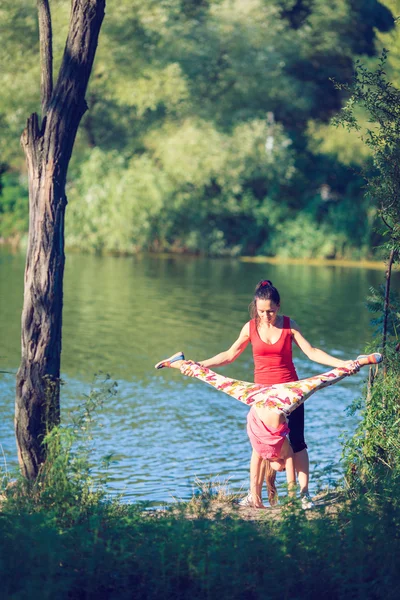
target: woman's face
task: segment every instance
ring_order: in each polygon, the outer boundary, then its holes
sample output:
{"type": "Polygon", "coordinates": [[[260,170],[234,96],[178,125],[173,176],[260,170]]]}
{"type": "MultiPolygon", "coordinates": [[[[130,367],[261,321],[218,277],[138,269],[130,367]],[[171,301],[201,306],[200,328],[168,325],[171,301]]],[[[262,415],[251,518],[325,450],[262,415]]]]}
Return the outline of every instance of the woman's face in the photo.
{"type": "Polygon", "coordinates": [[[275,304],[272,300],[266,300],[256,299],[256,305],[257,313],[261,323],[265,323],[266,324],[271,325],[275,324],[278,314],[279,309],[279,305],[275,304]]]}

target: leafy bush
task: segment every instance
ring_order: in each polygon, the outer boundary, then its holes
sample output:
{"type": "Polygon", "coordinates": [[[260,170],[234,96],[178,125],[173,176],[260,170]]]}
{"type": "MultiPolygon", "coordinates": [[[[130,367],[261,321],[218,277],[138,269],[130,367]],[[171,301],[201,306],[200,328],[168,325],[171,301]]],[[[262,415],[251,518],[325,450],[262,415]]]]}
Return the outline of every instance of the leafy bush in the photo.
{"type": "Polygon", "coordinates": [[[13,510],[33,512],[46,510],[61,525],[68,526],[86,519],[91,512],[96,511],[107,499],[106,489],[107,475],[107,466],[113,456],[102,457],[102,477],[93,477],[93,432],[96,413],[106,399],[116,394],[116,382],[112,382],[108,376],[104,377],[96,376],[89,394],[84,396],[83,402],[71,413],[71,422],[53,427],[45,437],[43,442],[46,446],[46,460],[34,482],[19,478],[6,490],[8,507],[13,510]]]}
{"type": "Polygon", "coordinates": [[[33,513],[22,509],[17,514],[5,506],[0,519],[0,554],[2,558],[2,592],[5,597],[58,599],[79,598],[98,598],[102,600],[157,600],[205,598],[271,600],[292,597],[299,599],[322,598],[329,600],[352,598],[397,600],[400,581],[397,561],[400,543],[397,533],[400,523],[399,488],[392,487],[391,494],[378,496],[372,505],[365,496],[337,505],[335,512],[325,513],[323,509],[317,509],[309,520],[296,506],[288,506],[279,518],[272,518],[268,510],[260,521],[247,521],[240,518],[240,511],[227,516],[217,514],[210,518],[203,512],[188,516],[184,511],[149,513],[134,505],[116,505],[111,512],[94,504],[84,520],[65,522],[61,526],[45,508],[33,513]]]}
{"type": "Polygon", "coordinates": [[[364,397],[353,404],[352,411],[359,411],[361,416],[360,422],[352,439],[345,444],[344,449],[347,482],[351,488],[374,491],[378,489],[380,494],[387,494],[387,486],[392,487],[396,481],[400,483],[400,439],[399,435],[400,413],[400,402],[398,394],[400,379],[400,363],[398,353],[393,349],[387,351],[385,368],[382,367],[369,384],[364,397]]]}
{"type": "Polygon", "coordinates": [[[7,173],[1,176],[0,207],[0,237],[7,239],[16,236],[20,236],[27,233],[28,227],[28,195],[27,182],[23,178],[11,173],[7,173]]]}
{"type": "MultiPolygon", "coordinates": [[[[393,486],[400,483],[400,438],[399,434],[400,416],[400,401],[398,393],[400,384],[399,332],[400,328],[400,304],[398,295],[392,289],[388,301],[384,363],[379,368],[371,367],[368,383],[363,398],[355,402],[349,410],[360,413],[361,419],[352,439],[345,444],[344,453],[347,483],[359,493],[369,492],[387,495],[393,486]]],[[[367,299],[367,306],[374,316],[371,322],[375,327],[375,338],[382,339],[384,325],[385,285],[378,288],[370,288],[370,295],[367,299]]],[[[366,350],[368,351],[376,350],[376,344],[366,350]]]]}

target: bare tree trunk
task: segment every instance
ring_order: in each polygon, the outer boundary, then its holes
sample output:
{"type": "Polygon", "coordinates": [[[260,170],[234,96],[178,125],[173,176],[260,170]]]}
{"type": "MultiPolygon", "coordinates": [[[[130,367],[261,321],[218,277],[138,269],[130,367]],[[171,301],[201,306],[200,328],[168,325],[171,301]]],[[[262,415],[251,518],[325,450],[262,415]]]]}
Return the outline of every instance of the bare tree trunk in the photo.
{"type": "Polygon", "coordinates": [[[387,338],[387,329],[389,309],[390,297],[390,290],[391,280],[392,266],[394,261],[395,251],[393,248],[390,253],[388,264],[388,268],[386,272],[386,280],[385,295],[383,312],[384,316],[383,326],[382,345],[383,353],[385,353],[386,342],[387,338]]]}
{"type": "Polygon", "coordinates": [[[87,108],[85,94],[92,67],[105,8],[105,0],[72,0],[69,32],[56,86],[52,90],[51,24],[48,0],[38,0],[42,77],[42,121],[40,127],[38,115],[32,114],[22,135],[21,142],[26,155],[29,179],[29,236],[26,263],[21,339],[22,351],[21,363],[17,376],[15,422],[19,460],[23,475],[31,479],[35,478],[46,456],[43,438],[49,429],[59,422],[60,406],[59,400],[64,262],[64,220],[67,201],[65,193],[66,176],[78,126],[87,108]]]}

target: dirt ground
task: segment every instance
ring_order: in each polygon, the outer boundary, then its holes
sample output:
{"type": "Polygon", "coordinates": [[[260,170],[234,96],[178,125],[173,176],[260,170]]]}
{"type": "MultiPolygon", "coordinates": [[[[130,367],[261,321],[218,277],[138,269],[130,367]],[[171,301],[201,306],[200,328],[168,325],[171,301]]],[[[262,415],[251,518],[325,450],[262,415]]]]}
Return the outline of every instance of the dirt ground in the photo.
{"type": "MultiPolygon", "coordinates": [[[[150,516],[161,517],[172,510],[172,514],[183,515],[187,518],[191,519],[202,518],[208,519],[223,518],[237,518],[248,521],[256,521],[260,522],[264,521],[280,519],[284,511],[290,508],[285,497],[282,502],[273,507],[267,505],[265,509],[260,509],[249,507],[241,507],[238,503],[239,497],[215,497],[205,498],[201,496],[192,498],[188,503],[178,503],[176,507],[173,504],[170,509],[149,511],[146,513],[150,516]]],[[[339,506],[344,500],[343,493],[335,491],[324,491],[313,497],[315,508],[303,511],[306,518],[311,519],[324,514],[333,515],[336,513],[339,506]]],[[[295,505],[301,510],[299,501],[297,500],[295,505]]]]}

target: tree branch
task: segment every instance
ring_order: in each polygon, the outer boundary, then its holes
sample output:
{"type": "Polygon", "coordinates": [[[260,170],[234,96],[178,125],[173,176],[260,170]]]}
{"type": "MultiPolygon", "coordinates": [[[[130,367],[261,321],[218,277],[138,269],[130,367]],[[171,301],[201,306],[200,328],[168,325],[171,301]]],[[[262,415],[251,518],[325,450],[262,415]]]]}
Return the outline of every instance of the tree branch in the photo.
{"type": "Polygon", "coordinates": [[[58,76],[52,96],[51,106],[48,110],[46,128],[50,129],[54,135],[50,135],[47,141],[49,150],[53,151],[55,164],[59,160],[62,154],[62,160],[69,161],[78,125],[87,108],[85,96],[97,46],[99,33],[105,10],[105,0],[72,0],[69,30],[58,76]]]}
{"type": "Polygon", "coordinates": [[[388,264],[388,268],[386,274],[386,278],[385,295],[383,313],[384,314],[383,329],[382,343],[383,353],[385,353],[385,349],[387,337],[387,328],[389,311],[390,291],[392,268],[395,256],[395,251],[392,247],[390,254],[388,264]]]}
{"type": "Polygon", "coordinates": [[[53,65],[52,42],[52,32],[50,8],[48,0],[37,0],[39,30],[40,50],[41,80],[41,91],[42,119],[46,115],[53,91],[53,65]]]}
{"type": "Polygon", "coordinates": [[[385,225],[389,230],[393,232],[393,227],[390,226],[383,215],[381,213],[381,218],[385,225]]]}

